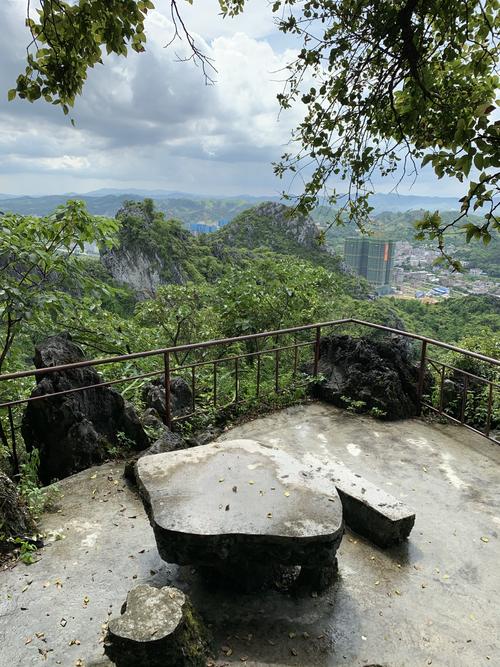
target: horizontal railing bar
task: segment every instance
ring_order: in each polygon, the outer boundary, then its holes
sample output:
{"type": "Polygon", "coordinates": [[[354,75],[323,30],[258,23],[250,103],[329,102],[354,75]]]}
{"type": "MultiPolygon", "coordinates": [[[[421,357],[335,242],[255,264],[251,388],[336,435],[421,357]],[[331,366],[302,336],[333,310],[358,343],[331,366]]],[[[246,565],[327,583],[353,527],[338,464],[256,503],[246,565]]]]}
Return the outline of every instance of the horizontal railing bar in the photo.
{"type": "Polygon", "coordinates": [[[399,335],[416,340],[417,340],[452,351],[492,364],[496,366],[500,366],[500,360],[478,353],[460,348],[456,346],[439,341],[431,338],[385,326],[360,320],[351,317],[350,322],[356,324],[370,327],[399,335]]]}
{"type": "Polygon", "coordinates": [[[260,356],[278,351],[290,350],[296,348],[310,346],[315,344],[315,341],[309,341],[301,343],[294,344],[277,348],[273,348],[237,355],[199,362],[178,366],[172,369],[171,374],[179,371],[202,366],[213,365],[214,363],[219,364],[228,361],[233,361],[244,358],[255,356],[260,356]]]}
{"type": "Polygon", "coordinates": [[[473,427],[468,424],[457,419],[445,412],[444,411],[440,413],[438,409],[431,405],[426,403],[422,403],[422,406],[427,408],[436,413],[455,423],[472,431],[481,436],[486,438],[492,442],[496,444],[500,444],[500,440],[494,438],[482,431],[473,427]]]}
{"type": "Polygon", "coordinates": [[[82,361],[69,364],[0,375],[0,382],[31,376],[35,376],[93,366],[125,362],[130,360],[175,353],[183,352],[246,341],[311,330],[319,326],[323,327],[340,325],[346,323],[350,323],[352,319],[343,319],[319,324],[305,325],[278,330],[263,332],[236,337],[210,340],[200,343],[188,344],[112,357],[82,361]]]}
{"type": "Polygon", "coordinates": [[[206,341],[201,343],[194,343],[112,357],[82,361],[64,365],[5,374],[0,376],[0,382],[32,376],[37,376],[80,368],[117,363],[122,363],[127,361],[172,353],[185,352],[252,340],[295,333],[345,324],[353,324],[380,330],[416,340],[423,341],[435,346],[462,354],[469,357],[481,360],[496,366],[500,366],[499,360],[420,335],[381,325],[352,318],[343,319],[293,327],[285,329],[263,332],[236,337],[206,341]]]}
{"type": "Polygon", "coordinates": [[[74,393],[82,392],[90,389],[103,388],[126,382],[131,382],[138,379],[143,379],[163,374],[163,371],[155,371],[138,375],[100,383],[78,387],[67,390],[30,397],[0,404],[0,409],[6,408],[41,400],[74,393]]]}
{"type": "Polygon", "coordinates": [[[461,374],[477,380],[494,387],[500,389],[500,385],[489,379],[481,377],[464,370],[455,367],[445,363],[438,360],[432,359],[428,357],[427,361],[432,364],[436,364],[445,368],[452,370],[461,374]]]}

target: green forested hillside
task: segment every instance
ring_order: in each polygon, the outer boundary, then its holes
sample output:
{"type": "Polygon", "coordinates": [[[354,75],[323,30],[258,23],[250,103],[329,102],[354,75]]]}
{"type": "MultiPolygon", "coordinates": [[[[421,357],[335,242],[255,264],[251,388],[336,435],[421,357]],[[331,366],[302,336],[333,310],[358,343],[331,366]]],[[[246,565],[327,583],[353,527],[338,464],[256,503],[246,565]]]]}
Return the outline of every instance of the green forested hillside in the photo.
{"type": "MultiPolygon", "coordinates": [[[[309,218],[290,217],[287,208],[274,204],[261,205],[244,212],[219,232],[201,237],[191,236],[176,220],[169,220],[149,201],[127,203],[114,221],[89,215],[81,203],[70,202],[45,219],[9,215],[1,217],[3,245],[0,249],[0,272],[2,276],[0,295],[0,372],[30,369],[35,344],[47,336],[67,330],[90,358],[129,353],[318,322],[352,317],[408,330],[498,356],[500,345],[500,303],[494,297],[473,297],[450,299],[434,305],[388,298],[369,300],[367,286],[359,279],[344,273],[337,257],[318,244],[318,229],[309,218]],[[101,246],[101,259],[84,257],[74,251],[93,241],[101,246]]],[[[154,359],[132,361],[125,369],[114,366],[101,368],[105,378],[112,379],[157,369],[154,359]]],[[[13,384],[1,383],[0,401],[30,394],[33,382],[29,379],[13,384]]],[[[10,457],[5,413],[0,419],[0,464],[10,457]]],[[[141,404],[140,382],[123,388],[126,397],[141,404]]],[[[262,378],[273,387],[274,359],[262,378]]],[[[226,373],[228,398],[232,395],[232,369],[226,373]]],[[[251,353],[254,347],[235,345],[231,351],[251,353]]],[[[305,347],[303,358],[310,358],[310,348],[305,347]]],[[[352,333],[368,333],[351,327],[352,333]]],[[[247,390],[252,391],[252,372],[247,390]]]]}

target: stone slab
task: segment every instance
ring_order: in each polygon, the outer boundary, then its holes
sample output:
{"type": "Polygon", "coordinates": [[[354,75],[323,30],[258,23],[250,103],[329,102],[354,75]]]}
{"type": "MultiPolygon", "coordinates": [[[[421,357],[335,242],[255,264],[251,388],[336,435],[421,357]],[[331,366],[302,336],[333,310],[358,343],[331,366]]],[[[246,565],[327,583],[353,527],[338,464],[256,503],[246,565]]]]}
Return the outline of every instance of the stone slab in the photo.
{"type": "Polygon", "coordinates": [[[312,458],[306,464],[287,452],[250,440],[231,440],[190,449],[145,457],[137,462],[137,479],[155,534],[160,555],[168,562],[214,566],[221,562],[245,560],[260,562],[266,558],[278,564],[321,566],[332,564],[343,533],[342,507],[339,496],[320,461],[312,458]]]}
{"type": "Polygon", "coordinates": [[[345,522],[351,529],[383,548],[399,543],[408,537],[415,523],[415,512],[404,503],[367,480],[344,465],[338,463],[329,468],[332,474],[331,479],[334,483],[341,498],[345,522]]]}

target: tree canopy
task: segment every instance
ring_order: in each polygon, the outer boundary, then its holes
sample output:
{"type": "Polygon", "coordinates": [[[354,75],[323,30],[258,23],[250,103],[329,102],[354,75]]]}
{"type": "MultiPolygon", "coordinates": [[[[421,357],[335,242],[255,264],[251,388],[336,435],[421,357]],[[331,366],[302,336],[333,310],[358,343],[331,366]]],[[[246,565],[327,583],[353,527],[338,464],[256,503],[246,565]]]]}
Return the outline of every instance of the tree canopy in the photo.
{"type": "MultiPolygon", "coordinates": [[[[288,67],[286,83],[278,98],[282,110],[298,103],[305,105],[305,117],[294,133],[291,148],[274,167],[277,174],[299,174],[305,185],[296,205],[303,211],[310,211],[324,196],[339,209],[338,222],[348,217],[362,227],[370,210],[369,199],[373,175],[413,176],[421,166],[429,163],[438,177],[449,176],[465,184],[460,213],[453,221],[444,223],[439,215],[427,215],[420,223],[420,236],[435,239],[444,254],[444,231],[462,220],[468,241],[475,237],[487,244],[500,227],[498,212],[500,189],[500,124],[498,110],[499,0],[276,0],[271,7],[279,30],[302,39],[302,47],[288,67]],[[485,214],[480,224],[466,219],[473,210],[485,214]],[[341,183],[337,190],[331,186],[333,180],[341,183]]],[[[60,104],[66,114],[82,90],[89,69],[102,61],[102,51],[127,56],[127,48],[143,52],[146,42],[144,16],[155,6],[151,0],[79,0],[70,4],[57,0],[39,0],[36,19],[28,7],[27,23],[32,36],[26,69],[8,95],[12,99],[17,95],[30,101],[42,98],[53,104],[60,104]]],[[[202,65],[206,75],[211,64],[183,22],[179,0],[169,0],[176,37],[187,40],[192,58],[202,65]]],[[[244,10],[245,0],[218,0],[223,15],[235,15],[244,10]]]]}

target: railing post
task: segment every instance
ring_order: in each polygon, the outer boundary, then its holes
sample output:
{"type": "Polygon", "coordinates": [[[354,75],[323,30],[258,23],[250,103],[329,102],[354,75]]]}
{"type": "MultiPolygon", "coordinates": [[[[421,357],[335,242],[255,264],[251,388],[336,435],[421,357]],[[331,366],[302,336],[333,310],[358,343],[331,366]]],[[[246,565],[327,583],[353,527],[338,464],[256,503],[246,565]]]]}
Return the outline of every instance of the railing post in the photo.
{"type": "Polygon", "coordinates": [[[461,411],[461,415],[460,420],[461,424],[464,424],[465,420],[465,413],[467,401],[468,386],[469,382],[468,376],[464,376],[464,381],[462,397],[461,411]]]}
{"type": "Polygon", "coordinates": [[[320,354],[321,327],[317,326],[316,329],[316,335],[314,349],[314,364],[313,375],[315,378],[318,374],[318,370],[320,354]]]}
{"type": "Polygon", "coordinates": [[[256,387],[256,398],[258,399],[260,395],[260,389],[261,367],[261,354],[260,351],[257,357],[257,366],[256,387]]]}
{"type": "Polygon", "coordinates": [[[489,437],[491,428],[492,404],[493,404],[493,384],[490,380],[489,386],[488,403],[487,414],[486,431],[485,433],[486,437],[489,437]]]}
{"type": "Polygon", "coordinates": [[[8,409],[8,413],[9,425],[11,433],[12,445],[12,458],[14,470],[15,475],[19,475],[20,471],[18,454],[17,449],[17,445],[15,429],[12,411],[12,409],[9,405],[8,409]]]}
{"type": "Polygon", "coordinates": [[[164,377],[165,399],[165,424],[170,430],[172,426],[171,401],[170,376],[170,359],[169,352],[164,352],[164,377]]]}
{"type": "Polygon", "coordinates": [[[279,352],[277,349],[275,352],[275,392],[278,393],[279,391],[279,363],[280,359],[279,352]]]}
{"type": "Polygon", "coordinates": [[[238,404],[239,400],[239,360],[237,357],[235,360],[235,403],[238,404]]]}
{"type": "Polygon", "coordinates": [[[426,362],[427,354],[427,342],[425,339],[422,343],[421,352],[421,356],[419,370],[419,374],[417,394],[421,409],[425,377],[426,362]]]}

